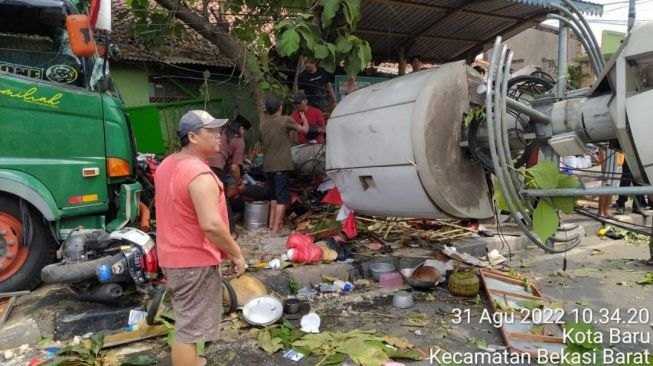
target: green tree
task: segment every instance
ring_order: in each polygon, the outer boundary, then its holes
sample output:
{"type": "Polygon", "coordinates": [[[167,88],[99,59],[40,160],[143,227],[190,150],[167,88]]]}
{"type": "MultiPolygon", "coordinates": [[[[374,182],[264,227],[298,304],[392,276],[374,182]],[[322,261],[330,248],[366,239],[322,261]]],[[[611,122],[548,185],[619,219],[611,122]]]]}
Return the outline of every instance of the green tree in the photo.
{"type": "Polygon", "coordinates": [[[310,57],[319,60],[323,68],[331,73],[341,63],[350,77],[364,70],[372,58],[370,44],[353,34],[360,19],[360,0],[191,0],[187,1],[175,0],[130,0],[128,3],[138,20],[134,26],[135,35],[154,45],[165,37],[180,37],[182,33],[174,21],[180,21],[197,32],[218,48],[223,55],[239,66],[245,80],[252,88],[259,110],[263,93],[272,92],[283,95],[286,91],[280,80],[286,77],[272,61],[273,49],[280,56],[289,58],[310,57]]]}

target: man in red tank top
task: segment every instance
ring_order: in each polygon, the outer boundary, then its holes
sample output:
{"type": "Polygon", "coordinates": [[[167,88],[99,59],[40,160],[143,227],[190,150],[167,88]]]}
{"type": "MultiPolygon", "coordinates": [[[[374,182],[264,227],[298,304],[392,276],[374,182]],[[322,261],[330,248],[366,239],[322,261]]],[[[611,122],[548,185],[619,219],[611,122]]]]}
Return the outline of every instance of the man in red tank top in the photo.
{"type": "Polygon", "coordinates": [[[222,276],[218,265],[225,259],[231,260],[236,273],[241,274],[246,270],[246,264],[239,246],[230,235],[226,202],[222,183],[207,165],[207,159],[220,150],[220,135],[227,119],[216,119],[204,110],[188,111],[181,119],[178,132],[182,147],[181,151],[168,156],[157,169],[155,175],[155,196],[157,231],[157,247],[158,259],[167,280],[166,285],[171,296],[175,319],[176,335],[171,354],[173,366],[203,366],[207,361],[197,356],[195,344],[201,341],[216,341],[219,336],[218,332],[222,311],[222,276]]]}

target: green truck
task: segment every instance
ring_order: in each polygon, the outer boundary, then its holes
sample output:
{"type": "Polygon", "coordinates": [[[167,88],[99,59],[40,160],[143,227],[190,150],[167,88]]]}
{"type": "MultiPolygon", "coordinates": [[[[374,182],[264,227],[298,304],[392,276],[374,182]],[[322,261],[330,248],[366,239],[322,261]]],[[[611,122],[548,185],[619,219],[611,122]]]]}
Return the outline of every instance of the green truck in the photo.
{"type": "Polygon", "coordinates": [[[136,177],[136,153],[129,122],[118,94],[111,86],[104,58],[94,55],[84,57],[72,51],[71,42],[77,36],[67,29],[66,20],[78,12],[73,4],[65,0],[1,0],[0,5],[0,292],[35,288],[40,282],[40,269],[54,260],[59,244],[76,228],[100,228],[111,231],[138,221],[141,186],[136,177]]]}

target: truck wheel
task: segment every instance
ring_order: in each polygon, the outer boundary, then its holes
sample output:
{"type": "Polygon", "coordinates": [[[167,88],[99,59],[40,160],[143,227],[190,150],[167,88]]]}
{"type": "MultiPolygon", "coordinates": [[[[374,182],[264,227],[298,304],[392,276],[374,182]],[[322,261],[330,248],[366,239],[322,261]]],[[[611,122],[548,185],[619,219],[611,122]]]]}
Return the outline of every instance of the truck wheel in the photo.
{"type": "Polygon", "coordinates": [[[25,204],[27,212],[21,216],[21,212],[18,199],[11,197],[0,195],[0,293],[21,290],[32,290],[40,284],[41,280],[40,270],[54,258],[56,248],[53,244],[51,235],[45,223],[32,208],[25,204]],[[31,240],[28,244],[23,242],[23,230],[25,226],[31,229],[31,240]]]}

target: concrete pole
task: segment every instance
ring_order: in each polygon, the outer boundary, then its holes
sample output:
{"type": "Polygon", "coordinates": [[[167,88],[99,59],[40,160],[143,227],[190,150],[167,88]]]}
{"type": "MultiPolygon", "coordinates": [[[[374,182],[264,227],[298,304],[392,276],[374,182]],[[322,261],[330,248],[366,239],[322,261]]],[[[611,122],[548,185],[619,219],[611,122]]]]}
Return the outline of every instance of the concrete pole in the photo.
{"type": "Polygon", "coordinates": [[[407,61],[405,49],[402,46],[399,51],[399,58],[398,71],[398,75],[405,75],[406,73],[407,61]]]}
{"type": "Polygon", "coordinates": [[[568,29],[565,24],[561,21],[559,21],[559,28],[558,51],[558,58],[557,62],[558,68],[556,88],[556,97],[561,99],[565,96],[567,84],[567,59],[568,37],[568,29]]]}
{"type": "Polygon", "coordinates": [[[636,0],[629,0],[629,4],[628,23],[628,32],[629,34],[631,30],[634,25],[636,17],[636,0]]]}

